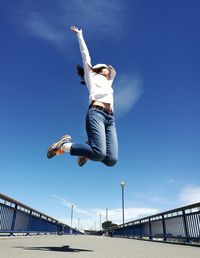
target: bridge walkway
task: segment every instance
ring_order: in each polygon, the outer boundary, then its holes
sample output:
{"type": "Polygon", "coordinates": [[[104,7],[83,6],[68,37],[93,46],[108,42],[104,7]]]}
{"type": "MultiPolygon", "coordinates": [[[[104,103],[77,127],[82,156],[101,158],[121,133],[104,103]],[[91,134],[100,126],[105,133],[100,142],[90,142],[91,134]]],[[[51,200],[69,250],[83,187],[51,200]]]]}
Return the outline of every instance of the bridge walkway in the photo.
{"type": "Polygon", "coordinates": [[[56,257],[65,258],[72,257],[79,258],[121,258],[200,258],[200,248],[182,245],[178,245],[136,240],[130,239],[113,238],[92,236],[70,235],[61,236],[53,235],[45,235],[43,236],[34,236],[0,237],[0,258],[58,258],[56,257]]]}

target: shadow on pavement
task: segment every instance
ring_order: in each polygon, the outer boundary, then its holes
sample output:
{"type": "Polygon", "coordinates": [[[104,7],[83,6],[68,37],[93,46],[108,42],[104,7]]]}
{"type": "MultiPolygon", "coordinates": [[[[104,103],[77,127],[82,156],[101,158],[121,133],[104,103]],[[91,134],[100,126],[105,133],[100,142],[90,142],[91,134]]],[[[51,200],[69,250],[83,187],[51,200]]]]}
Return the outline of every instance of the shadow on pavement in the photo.
{"type": "Polygon", "coordinates": [[[93,252],[93,250],[82,249],[70,248],[70,246],[69,246],[65,245],[67,246],[56,247],[58,246],[54,247],[49,246],[45,247],[29,247],[17,246],[14,248],[21,248],[25,250],[36,251],[34,250],[39,251],[46,251],[63,252],[93,252]]]}

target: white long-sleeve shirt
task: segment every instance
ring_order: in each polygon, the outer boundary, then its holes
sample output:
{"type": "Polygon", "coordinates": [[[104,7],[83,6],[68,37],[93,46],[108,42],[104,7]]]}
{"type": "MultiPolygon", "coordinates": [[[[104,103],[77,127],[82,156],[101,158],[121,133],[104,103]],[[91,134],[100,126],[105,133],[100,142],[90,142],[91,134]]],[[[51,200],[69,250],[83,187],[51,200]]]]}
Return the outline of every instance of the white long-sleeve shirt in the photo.
{"type": "Polygon", "coordinates": [[[77,33],[77,34],[80,50],[82,57],[83,64],[84,70],[84,77],[89,93],[89,104],[93,101],[97,101],[107,103],[109,103],[113,111],[114,100],[113,99],[113,90],[112,85],[116,72],[113,67],[112,71],[112,75],[110,79],[109,80],[104,76],[100,74],[93,72],[91,68],[92,66],[91,62],[91,58],[87,47],[83,37],[82,31],[81,31],[77,33]]]}

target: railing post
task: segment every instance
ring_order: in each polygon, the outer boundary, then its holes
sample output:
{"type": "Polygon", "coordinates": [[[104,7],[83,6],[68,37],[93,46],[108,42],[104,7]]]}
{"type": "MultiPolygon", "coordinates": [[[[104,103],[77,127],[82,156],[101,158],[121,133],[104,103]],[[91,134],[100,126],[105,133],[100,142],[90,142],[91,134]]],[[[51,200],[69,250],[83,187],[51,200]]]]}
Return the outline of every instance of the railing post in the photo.
{"type": "Polygon", "coordinates": [[[41,230],[42,228],[42,219],[41,214],[39,214],[40,224],[39,222],[39,227],[37,235],[41,235],[39,234],[43,231],[41,230]]]}
{"type": "Polygon", "coordinates": [[[149,237],[150,241],[152,238],[152,234],[151,221],[149,217],[149,237]]]}
{"type": "Polygon", "coordinates": [[[134,225],[133,223],[131,227],[132,231],[131,229],[132,234],[132,238],[134,238],[134,225]]]}
{"type": "Polygon", "coordinates": [[[142,229],[142,223],[140,219],[140,238],[142,239],[143,238],[142,229]]]}
{"type": "Polygon", "coordinates": [[[190,242],[188,230],[187,222],[186,217],[185,210],[182,210],[183,214],[183,221],[185,233],[186,238],[186,242],[189,243],[190,242]]]}
{"type": "Polygon", "coordinates": [[[32,214],[32,210],[30,210],[29,218],[28,227],[28,231],[27,235],[29,235],[30,231],[31,224],[32,214]]]}
{"type": "Polygon", "coordinates": [[[163,232],[163,236],[165,242],[166,240],[166,228],[164,215],[162,215],[162,220],[163,232]]]}
{"type": "Polygon", "coordinates": [[[15,206],[13,214],[12,222],[11,227],[11,231],[10,235],[12,236],[13,234],[13,230],[14,232],[16,218],[17,208],[17,204],[15,204],[15,206]]]}
{"type": "MultiPolygon", "coordinates": [[[[49,224],[48,220],[48,216],[46,219],[46,229],[45,236],[47,234],[48,230],[48,222],[49,224]]],[[[51,220],[51,222],[52,222],[52,221],[51,220]]],[[[50,233],[51,233],[51,232],[50,231],[50,233]]]]}

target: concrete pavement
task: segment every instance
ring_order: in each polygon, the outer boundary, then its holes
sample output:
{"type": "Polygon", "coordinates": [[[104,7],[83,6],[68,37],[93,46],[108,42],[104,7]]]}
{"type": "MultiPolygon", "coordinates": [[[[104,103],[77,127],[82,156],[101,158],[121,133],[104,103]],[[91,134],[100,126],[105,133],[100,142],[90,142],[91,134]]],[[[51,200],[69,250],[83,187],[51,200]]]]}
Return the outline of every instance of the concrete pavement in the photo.
{"type": "Polygon", "coordinates": [[[151,242],[128,239],[111,238],[105,237],[70,235],[68,236],[52,236],[32,236],[26,237],[22,236],[14,237],[0,237],[0,258],[66,258],[131,258],[200,258],[200,248],[196,247],[151,242]]]}

